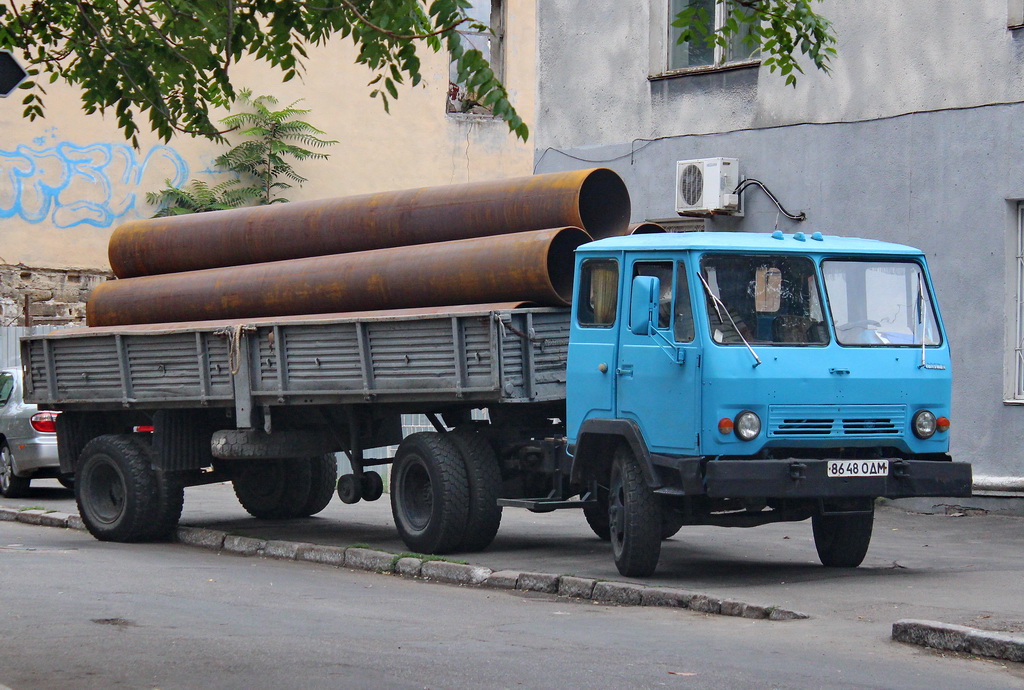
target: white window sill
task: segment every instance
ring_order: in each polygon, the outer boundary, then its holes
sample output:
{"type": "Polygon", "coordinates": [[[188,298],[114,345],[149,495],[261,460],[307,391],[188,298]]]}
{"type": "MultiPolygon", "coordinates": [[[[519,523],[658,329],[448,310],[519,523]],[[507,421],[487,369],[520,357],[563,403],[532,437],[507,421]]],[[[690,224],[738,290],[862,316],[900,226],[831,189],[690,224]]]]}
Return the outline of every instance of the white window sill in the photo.
{"type": "Polygon", "coordinates": [[[1004,406],[1024,406],[1024,399],[1008,399],[1003,401],[1004,406]]]}
{"type": "Polygon", "coordinates": [[[724,72],[759,67],[761,63],[760,59],[750,60],[714,65],[698,66],[672,70],[661,73],[647,76],[649,81],[655,81],[695,75],[724,72]]]}

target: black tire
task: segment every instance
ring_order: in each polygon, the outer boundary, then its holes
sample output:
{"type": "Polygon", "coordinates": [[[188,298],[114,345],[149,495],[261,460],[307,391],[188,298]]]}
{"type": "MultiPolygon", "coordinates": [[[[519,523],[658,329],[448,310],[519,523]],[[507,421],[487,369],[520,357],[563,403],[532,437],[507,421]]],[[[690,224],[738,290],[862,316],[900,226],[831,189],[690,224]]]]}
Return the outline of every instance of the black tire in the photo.
{"type": "Polygon", "coordinates": [[[246,462],[233,479],[235,494],[243,508],[252,516],[263,519],[288,519],[301,516],[310,495],[312,470],[307,458],[296,459],[260,460],[246,462]]]}
{"type": "Polygon", "coordinates": [[[340,500],[347,505],[352,505],[358,503],[361,499],[362,486],[356,479],[354,474],[349,473],[341,476],[337,482],[337,492],[340,500]]]}
{"type": "Polygon", "coordinates": [[[822,564],[827,567],[855,568],[862,563],[869,547],[872,533],[874,513],[873,505],[869,512],[844,515],[820,515],[812,517],[812,530],[816,549],[822,564]]]}
{"type": "Polygon", "coordinates": [[[64,487],[71,490],[74,490],[74,476],[70,474],[62,474],[57,477],[58,482],[64,487]]]}
{"type": "Polygon", "coordinates": [[[90,533],[100,541],[129,542],[165,539],[172,533],[180,517],[183,501],[183,486],[176,476],[152,469],[152,450],[134,434],[100,436],[90,441],[83,449],[76,473],[76,500],[82,520],[90,533]]]}
{"type": "Polygon", "coordinates": [[[304,505],[299,512],[299,516],[306,517],[314,515],[325,509],[329,504],[334,495],[337,481],[337,462],[335,457],[333,453],[309,458],[309,462],[311,473],[309,494],[304,505]]]}
{"type": "Polygon", "coordinates": [[[383,487],[384,489],[383,479],[379,473],[372,471],[363,471],[360,496],[363,500],[372,502],[380,499],[383,494],[383,487]]]}
{"type": "Polygon", "coordinates": [[[604,541],[610,541],[609,507],[608,500],[608,487],[598,485],[595,504],[587,505],[583,507],[583,514],[588,524],[598,538],[604,541]]]}
{"type": "Polygon", "coordinates": [[[682,514],[666,505],[662,505],[662,523],[661,536],[662,540],[666,540],[677,534],[684,524],[684,518],[682,514]]]}
{"type": "Polygon", "coordinates": [[[613,459],[609,492],[609,519],[612,550],[616,566],[621,575],[628,577],[649,577],[655,570],[660,557],[662,526],[662,510],[657,497],[646,483],[639,465],[628,446],[622,445],[616,449],[613,459]]]}
{"type": "Polygon", "coordinates": [[[492,447],[483,436],[471,429],[458,429],[448,434],[458,448],[465,465],[469,490],[468,516],[465,533],[459,551],[476,552],[484,550],[493,542],[500,525],[503,509],[496,503],[501,491],[502,477],[496,454],[492,447]]]}
{"type": "Polygon", "coordinates": [[[411,435],[403,440],[397,451],[392,468],[390,492],[392,511],[397,529],[405,544],[414,552],[429,554],[449,553],[458,548],[463,541],[469,510],[469,489],[465,466],[459,449],[452,440],[435,432],[422,432],[411,435]]]}
{"type": "Polygon", "coordinates": [[[13,461],[13,456],[8,445],[4,442],[0,447],[0,495],[9,498],[23,498],[29,496],[31,479],[16,476],[13,461]]]}

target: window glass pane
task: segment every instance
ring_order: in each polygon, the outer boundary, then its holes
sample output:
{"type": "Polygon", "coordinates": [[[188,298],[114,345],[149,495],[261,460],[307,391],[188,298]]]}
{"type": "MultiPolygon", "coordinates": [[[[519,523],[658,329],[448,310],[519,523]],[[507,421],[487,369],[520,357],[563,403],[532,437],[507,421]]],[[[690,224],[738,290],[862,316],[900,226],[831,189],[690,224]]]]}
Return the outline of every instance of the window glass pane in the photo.
{"type": "Polygon", "coordinates": [[[830,310],[838,342],[845,345],[883,346],[923,344],[936,345],[941,342],[930,296],[919,264],[910,262],[824,261],[822,268],[830,310]]]}
{"type": "Polygon", "coordinates": [[[706,255],[701,262],[702,275],[706,283],[703,287],[712,340],[720,344],[742,344],[745,339],[749,344],[769,345],[825,345],[830,340],[820,307],[821,300],[813,263],[807,257],[739,255],[706,255]]]}
{"type": "Polygon", "coordinates": [[[579,299],[577,307],[578,321],[581,326],[609,327],[615,324],[617,310],[618,282],[618,262],[608,259],[585,261],[581,269],[579,299]]]}
{"type": "Polygon", "coordinates": [[[713,24],[715,20],[715,0],[669,0],[669,7],[668,32],[669,46],[668,69],[677,69],[696,66],[711,65],[715,62],[714,48],[703,41],[678,43],[679,38],[683,29],[672,25],[678,13],[691,6],[703,8],[707,14],[709,21],[713,24]]]}
{"type": "MultiPolygon", "coordinates": [[[[457,63],[452,59],[449,66],[449,86],[447,100],[447,112],[489,114],[490,110],[476,101],[475,96],[458,77],[457,63]]],[[[498,40],[491,32],[484,33],[464,30],[459,33],[465,50],[479,50],[485,59],[490,63],[497,52],[493,43],[498,40]]],[[[492,16],[492,0],[474,0],[466,10],[467,15],[475,21],[490,26],[494,20],[492,16]]],[[[500,79],[501,65],[490,64],[500,79]]],[[[501,8],[497,0],[493,4],[495,9],[501,8]]]]}
{"type": "Polygon", "coordinates": [[[675,302],[674,339],[680,343],[692,342],[694,338],[694,328],[693,317],[685,265],[680,262],[677,266],[677,284],[675,302]]]}
{"type": "MultiPolygon", "coordinates": [[[[759,47],[748,42],[748,40],[752,40],[751,36],[753,32],[752,27],[749,23],[740,23],[739,30],[735,35],[730,36],[725,57],[725,62],[736,62],[759,58],[759,47]]],[[[729,11],[735,10],[735,5],[730,4],[729,11]]]]}
{"type": "Polygon", "coordinates": [[[672,279],[673,267],[671,262],[637,262],[634,267],[633,277],[642,276],[649,276],[658,278],[660,283],[658,318],[658,328],[665,329],[670,328],[672,309],[672,279]]]}
{"type": "Polygon", "coordinates": [[[14,385],[13,377],[7,374],[0,374],[0,405],[6,404],[12,392],[14,385]]]}

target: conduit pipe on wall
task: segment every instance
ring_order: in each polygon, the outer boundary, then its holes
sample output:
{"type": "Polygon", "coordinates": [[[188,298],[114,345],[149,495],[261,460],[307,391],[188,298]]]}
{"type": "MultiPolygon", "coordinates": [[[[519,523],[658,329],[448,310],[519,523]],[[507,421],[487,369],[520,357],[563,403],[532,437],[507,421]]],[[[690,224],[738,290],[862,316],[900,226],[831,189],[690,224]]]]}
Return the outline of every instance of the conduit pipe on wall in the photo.
{"type": "Polygon", "coordinates": [[[125,278],[430,243],[567,226],[582,227],[595,239],[626,233],[630,214],[629,194],[622,179],[612,170],[597,168],[499,180],[371,194],[334,199],[299,202],[127,222],[114,231],[107,250],[114,275],[125,278]]]}
{"type": "Polygon", "coordinates": [[[565,306],[572,296],[574,250],[592,238],[580,228],[567,227],[481,238],[167,274],[108,281],[95,288],[87,304],[88,326],[105,326],[391,309],[525,300],[543,305],[565,306]]]}

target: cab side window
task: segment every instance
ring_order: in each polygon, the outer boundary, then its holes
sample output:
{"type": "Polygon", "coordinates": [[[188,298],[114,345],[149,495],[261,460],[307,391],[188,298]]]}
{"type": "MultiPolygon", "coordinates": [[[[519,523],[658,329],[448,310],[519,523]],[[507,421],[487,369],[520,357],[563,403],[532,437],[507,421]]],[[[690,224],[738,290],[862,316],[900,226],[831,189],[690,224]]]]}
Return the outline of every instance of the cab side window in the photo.
{"type": "Polygon", "coordinates": [[[674,337],[676,342],[683,343],[693,342],[694,336],[694,322],[687,277],[686,267],[681,261],[677,266],[677,275],[675,301],[674,337]]]}
{"type": "Polygon", "coordinates": [[[616,321],[619,280],[619,269],[618,262],[612,259],[592,259],[584,262],[581,267],[579,296],[577,307],[577,318],[580,326],[591,327],[612,327],[616,321]]]}
{"type": "Polygon", "coordinates": [[[5,405],[9,400],[14,387],[14,378],[9,374],[0,374],[0,405],[5,405]]]}
{"type": "Polygon", "coordinates": [[[634,266],[633,277],[642,276],[654,277],[659,279],[660,287],[658,315],[658,321],[657,328],[662,329],[669,329],[672,315],[673,277],[673,267],[671,262],[637,262],[634,266]]]}

